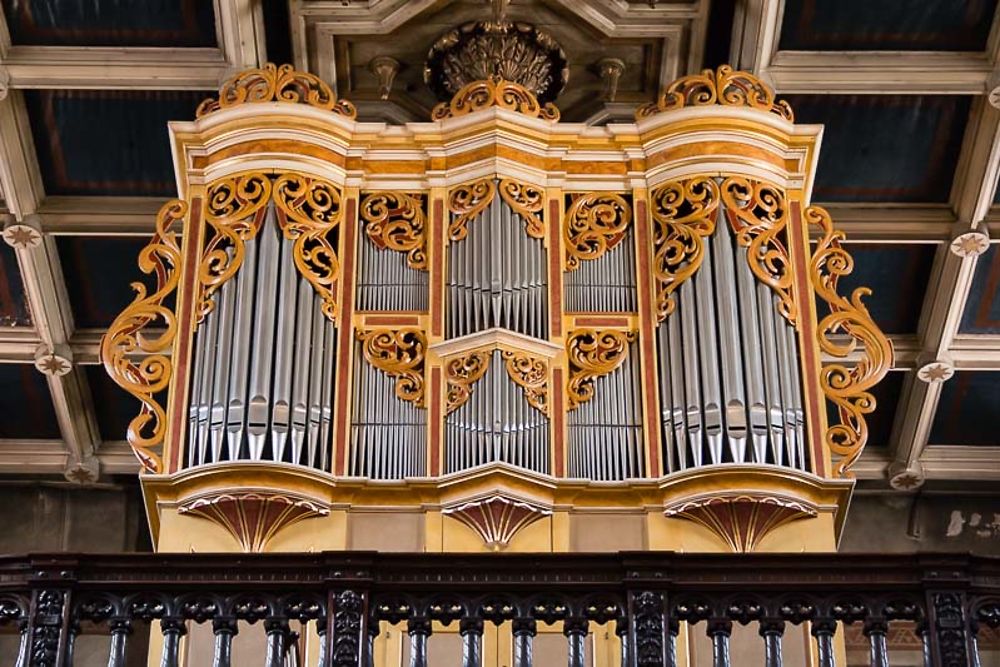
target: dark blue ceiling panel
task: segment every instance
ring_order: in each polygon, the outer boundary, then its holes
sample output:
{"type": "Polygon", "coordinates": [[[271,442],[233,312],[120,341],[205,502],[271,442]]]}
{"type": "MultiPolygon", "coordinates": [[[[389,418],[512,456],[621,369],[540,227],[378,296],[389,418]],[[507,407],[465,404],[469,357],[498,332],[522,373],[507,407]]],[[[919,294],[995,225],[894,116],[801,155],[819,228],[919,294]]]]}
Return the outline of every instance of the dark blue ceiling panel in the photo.
{"type": "Polygon", "coordinates": [[[1,0],[13,44],[18,45],[85,46],[113,46],[212,47],[217,46],[214,5],[210,0],[1,0]]]}
{"type": "Polygon", "coordinates": [[[1000,372],[960,371],[944,383],[928,444],[943,445],[1000,446],[1000,431],[997,427],[1000,410],[1000,372]]]}
{"type": "Polygon", "coordinates": [[[0,439],[59,439],[61,436],[46,378],[31,364],[0,364],[0,416],[0,439]]]}
{"type": "MultiPolygon", "coordinates": [[[[869,431],[867,447],[882,449],[889,447],[894,420],[899,403],[899,398],[906,373],[902,371],[892,371],[871,391],[876,401],[876,410],[865,417],[869,431]]],[[[830,424],[839,422],[836,405],[827,400],[827,419],[830,424]]]]}
{"type": "Polygon", "coordinates": [[[5,243],[0,243],[0,326],[31,326],[32,320],[14,249],[5,243]]]}
{"type": "Polygon", "coordinates": [[[943,203],[948,200],[969,111],[969,97],[938,95],[791,95],[785,97],[793,107],[797,123],[817,123],[825,125],[814,190],[814,199],[819,202],[898,202],[943,203]]]}
{"type": "Polygon", "coordinates": [[[786,0],[779,49],[816,51],[843,50],[984,51],[998,0],[786,0]]]}
{"type": "Polygon", "coordinates": [[[176,193],[167,127],[168,120],[191,120],[199,103],[212,93],[195,91],[35,90],[25,94],[46,193],[50,195],[141,195],[169,197],[176,193]]]}
{"type": "Polygon", "coordinates": [[[114,383],[105,371],[103,366],[89,365],[83,367],[90,387],[100,435],[103,441],[120,441],[125,439],[130,421],[139,414],[141,403],[114,383]]]}
{"type": "Polygon", "coordinates": [[[989,249],[979,258],[968,299],[966,303],[960,327],[960,333],[979,334],[995,334],[1000,333],[1000,276],[1000,253],[996,244],[991,244],[989,249]]]}
{"type": "MultiPolygon", "coordinates": [[[[838,290],[841,294],[849,295],[858,287],[870,287],[873,293],[863,299],[873,318],[883,331],[890,334],[911,334],[916,332],[923,301],[936,249],[935,244],[861,244],[851,243],[846,246],[855,261],[854,270],[839,280],[838,290]]],[[[818,304],[818,313],[821,318],[830,311],[821,300],[818,304]]]]}
{"type": "Polygon", "coordinates": [[[141,281],[150,286],[147,276],[137,268],[137,259],[140,251],[147,243],[149,239],[134,237],[62,236],[56,240],[63,272],[65,277],[75,323],[78,328],[107,328],[115,317],[134,299],[135,293],[130,286],[131,282],[141,281]]]}

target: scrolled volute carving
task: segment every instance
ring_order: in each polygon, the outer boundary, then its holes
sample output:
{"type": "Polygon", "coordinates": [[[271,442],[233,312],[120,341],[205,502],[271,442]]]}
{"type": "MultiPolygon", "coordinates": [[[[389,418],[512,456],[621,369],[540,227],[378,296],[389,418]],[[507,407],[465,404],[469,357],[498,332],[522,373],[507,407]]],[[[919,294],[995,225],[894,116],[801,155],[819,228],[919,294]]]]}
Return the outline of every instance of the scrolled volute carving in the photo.
{"type": "Polygon", "coordinates": [[[657,102],[640,106],[636,113],[636,118],[641,119],[659,112],[682,108],[716,105],[746,107],[772,113],[790,122],[794,122],[794,114],[789,104],[783,100],[777,100],[773,89],[751,73],[734,69],[728,65],[723,65],[714,71],[710,69],[675,80],[660,96],[657,102]]]}
{"type": "Polygon", "coordinates": [[[489,368],[492,350],[476,350],[467,354],[449,359],[445,365],[445,374],[447,382],[446,399],[446,414],[449,414],[466,403],[471,396],[473,385],[484,376],[489,368]]]}
{"type": "Polygon", "coordinates": [[[511,380],[521,387],[528,403],[543,414],[549,417],[548,384],[549,366],[545,360],[520,351],[504,350],[502,355],[507,373],[511,380]]]}
{"type": "Polygon", "coordinates": [[[274,200],[280,213],[279,224],[286,239],[293,240],[293,259],[298,270],[310,283],[322,299],[321,310],[327,318],[336,323],[337,305],[335,290],[340,271],[340,265],[333,235],[343,218],[342,194],[335,185],[323,179],[308,177],[300,174],[285,173],[274,182],[274,200]]]}
{"type": "Polygon", "coordinates": [[[632,221],[632,210],[630,205],[621,195],[613,193],[592,193],[578,196],[572,203],[565,216],[564,233],[566,248],[565,271],[573,271],[580,267],[580,261],[597,259],[619,244],[624,239],[628,227],[632,221]]]}
{"type": "Polygon", "coordinates": [[[488,79],[471,82],[459,90],[449,102],[443,102],[435,106],[432,112],[432,120],[439,120],[461,116],[492,107],[504,108],[531,117],[558,122],[560,115],[558,108],[550,102],[541,105],[533,93],[522,85],[494,76],[488,79]]]}
{"type": "Polygon", "coordinates": [[[656,187],[650,193],[653,228],[654,258],[652,267],[656,286],[656,307],[658,320],[662,321],[677,307],[673,295],[683,282],[695,274],[701,265],[704,257],[704,239],[715,232],[715,222],[720,200],[718,185],[712,177],[704,176],[669,182],[656,187]]]}
{"type": "Polygon", "coordinates": [[[620,366],[628,354],[630,344],[637,339],[637,332],[633,331],[579,329],[571,332],[567,338],[566,347],[570,365],[570,375],[568,385],[568,408],[571,410],[592,399],[595,393],[594,382],[596,378],[609,374],[620,366]]]}
{"type": "Polygon", "coordinates": [[[523,218],[526,233],[533,238],[543,239],[545,235],[545,226],[543,218],[544,200],[544,190],[535,186],[524,184],[509,178],[504,178],[499,181],[499,191],[502,198],[523,218]]]}
{"type": "Polygon", "coordinates": [[[492,178],[484,178],[473,182],[457,186],[450,191],[448,199],[448,209],[454,215],[449,225],[449,238],[452,242],[463,240],[468,234],[468,223],[490,205],[496,194],[496,184],[492,178]]]}
{"type": "Polygon", "coordinates": [[[853,270],[853,259],[840,243],[846,237],[842,231],[834,230],[830,215],[822,207],[810,206],[804,212],[804,221],[819,228],[821,235],[811,259],[810,272],[815,291],[829,306],[830,312],[819,321],[817,334],[820,350],[833,357],[843,360],[860,348],[861,354],[856,364],[850,365],[837,361],[824,364],[820,373],[820,385],[826,397],[837,406],[840,423],[829,425],[824,436],[826,446],[839,457],[834,470],[836,476],[851,477],[850,469],[860,455],[868,439],[868,429],[865,416],[875,409],[876,401],[870,390],[889,372],[893,359],[893,349],[891,343],[874,322],[862,299],[872,292],[867,287],[858,287],[848,296],[840,295],[837,290],[838,279],[853,270]],[[835,334],[847,334],[849,338],[846,343],[835,334]]]}
{"type": "Polygon", "coordinates": [[[778,296],[778,310],[794,327],[798,324],[799,311],[793,295],[793,273],[788,250],[785,244],[786,229],[789,215],[785,194],[782,188],[766,182],[739,177],[729,177],[722,184],[721,191],[730,224],[738,244],[748,249],[747,257],[750,268],[756,278],[770,287],[778,296]]]}
{"type": "Polygon", "coordinates": [[[362,343],[362,352],[368,362],[395,379],[395,394],[399,399],[409,401],[419,407],[424,407],[425,401],[424,363],[427,345],[424,333],[418,328],[405,328],[398,330],[379,329],[357,332],[357,337],[362,343]]]}
{"type": "Polygon", "coordinates": [[[380,249],[386,249],[407,254],[407,265],[414,270],[427,271],[427,237],[423,195],[391,191],[378,191],[366,194],[361,202],[360,209],[361,218],[366,223],[365,232],[373,244],[380,249]]]}
{"type": "Polygon", "coordinates": [[[355,106],[346,100],[338,100],[329,85],[310,73],[297,70],[290,63],[279,66],[269,62],[261,68],[249,69],[239,73],[227,80],[220,89],[218,99],[209,98],[200,103],[195,116],[199,118],[221,109],[246,104],[272,102],[282,102],[307,105],[332,112],[353,119],[357,114],[355,106]]]}
{"type": "Polygon", "coordinates": [[[155,450],[164,440],[166,428],[165,411],[155,397],[167,388],[172,375],[172,362],[167,353],[173,343],[178,327],[175,314],[163,303],[177,288],[181,256],[176,226],[183,225],[188,211],[187,202],[174,200],[164,205],[157,216],[155,234],[147,246],[139,253],[138,266],[143,273],[156,275],[156,288],[150,293],[140,281],[131,285],[137,296],[115,319],[101,341],[100,358],[105,369],[115,383],[141,402],[140,413],[130,421],[126,438],[145,472],[155,473],[162,472],[162,460],[155,450]],[[156,336],[146,337],[142,330],[155,321],[164,327],[156,336]],[[145,355],[135,359],[136,354],[145,355]]]}

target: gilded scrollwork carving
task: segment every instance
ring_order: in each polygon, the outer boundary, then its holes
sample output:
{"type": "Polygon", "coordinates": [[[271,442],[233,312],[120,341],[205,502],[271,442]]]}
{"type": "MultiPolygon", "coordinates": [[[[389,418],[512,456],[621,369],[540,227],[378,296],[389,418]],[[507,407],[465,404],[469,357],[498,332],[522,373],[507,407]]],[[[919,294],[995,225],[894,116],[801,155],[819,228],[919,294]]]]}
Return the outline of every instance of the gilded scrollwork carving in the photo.
{"type": "Polygon", "coordinates": [[[219,179],[208,186],[205,221],[212,234],[208,239],[199,264],[199,274],[198,323],[215,307],[213,295],[224,283],[236,274],[243,262],[245,254],[245,242],[255,237],[263,224],[265,211],[272,194],[272,182],[266,174],[254,172],[219,179]]]}
{"type": "Polygon", "coordinates": [[[689,179],[668,182],[653,189],[650,195],[653,226],[654,258],[652,267],[656,290],[656,309],[658,321],[664,320],[677,306],[673,295],[683,282],[696,273],[704,258],[704,239],[713,234],[720,200],[718,186],[712,177],[703,176],[689,179]]]}
{"type": "Polygon", "coordinates": [[[783,100],[777,100],[773,89],[751,73],[733,69],[728,65],[722,65],[715,71],[707,69],[699,73],[680,78],[671,84],[656,102],[640,106],[636,113],[637,120],[659,112],[686,107],[718,105],[747,107],[773,113],[786,120],[794,123],[794,114],[788,103],[783,100]]]}
{"type": "Polygon", "coordinates": [[[357,332],[357,336],[362,344],[362,353],[368,362],[395,379],[395,394],[399,399],[409,401],[419,407],[424,407],[425,401],[424,365],[427,346],[426,338],[422,330],[415,328],[405,328],[400,330],[378,329],[357,332]]]}
{"type": "Polygon", "coordinates": [[[825,364],[820,371],[820,385],[826,397],[837,406],[840,422],[829,425],[824,436],[826,446],[841,459],[836,462],[834,474],[843,477],[851,476],[850,469],[860,455],[867,441],[868,429],[865,416],[875,410],[876,402],[870,391],[886,374],[892,365],[893,351],[891,343],[875,324],[862,300],[872,292],[866,287],[858,287],[848,296],[840,295],[837,290],[838,279],[853,270],[853,259],[841,244],[845,233],[834,229],[829,213],[820,207],[814,206],[805,209],[804,218],[809,225],[814,225],[822,232],[810,262],[811,278],[817,295],[829,305],[830,313],[820,320],[817,333],[820,350],[833,357],[843,360],[860,348],[861,354],[856,364],[850,365],[837,361],[825,364]],[[847,334],[850,339],[847,343],[837,339],[835,334],[847,334]]]}
{"type": "Polygon", "coordinates": [[[632,210],[630,204],[620,194],[599,192],[582,195],[574,199],[565,215],[564,232],[566,247],[565,271],[573,271],[579,268],[581,260],[596,260],[616,246],[624,239],[628,228],[632,221],[632,210]]]}
{"type": "Polygon", "coordinates": [[[483,377],[489,368],[492,350],[476,350],[467,354],[447,360],[445,367],[445,376],[447,381],[446,400],[446,414],[449,414],[467,402],[472,392],[472,386],[483,377]]]}
{"type": "Polygon", "coordinates": [[[341,192],[335,185],[325,180],[287,172],[276,179],[274,186],[274,199],[280,213],[279,222],[285,238],[294,241],[293,258],[298,271],[307,279],[322,299],[321,309],[326,317],[336,323],[337,309],[335,290],[340,271],[340,266],[333,233],[342,221],[343,209],[341,192]]]}
{"type": "Polygon", "coordinates": [[[391,191],[368,192],[361,201],[360,212],[367,236],[376,247],[406,253],[408,266],[413,269],[427,271],[427,237],[423,195],[391,191]]]}
{"type": "Polygon", "coordinates": [[[797,326],[798,320],[798,307],[792,294],[793,274],[789,254],[784,241],[788,219],[788,209],[784,190],[771,184],[742,177],[728,177],[721,185],[722,199],[727,211],[732,214],[728,218],[738,244],[747,248],[749,265],[756,278],[770,287],[778,295],[778,310],[791,324],[797,326]]]}
{"type": "Polygon", "coordinates": [[[570,373],[568,385],[568,406],[571,410],[592,399],[595,393],[594,382],[596,378],[606,375],[620,366],[628,354],[630,344],[637,339],[637,332],[633,331],[579,329],[570,332],[566,344],[566,348],[570,364],[570,373]]]}
{"type": "Polygon", "coordinates": [[[329,111],[352,119],[356,117],[356,110],[353,104],[345,100],[338,100],[329,85],[317,77],[307,72],[296,70],[290,63],[279,66],[268,62],[262,68],[243,71],[228,79],[220,89],[218,99],[208,98],[201,103],[195,113],[198,118],[224,108],[245,104],[272,102],[282,102],[304,104],[329,111]]]}
{"type": "Polygon", "coordinates": [[[503,350],[502,355],[507,373],[511,380],[521,387],[528,403],[545,415],[549,416],[548,384],[549,366],[545,360],[519,351],[503,350]]]}
{"type": "Polygon", "coordinates": [[[560,113],[556,106],[550,102],[541,105],[533,93],[522,85],[494,76],[485,80],[474,81],[466,85],[457,92],[449,102],[443,102],[435,106],[432,112],[432,120],[438,120],[466,115],[489,107],[499,107],[532,117],[555,121],[559,121],[560,113]]]}
{"type": "Polygon", "coordinates": [[[496,185],[492,178],[484,178],[476,181],[458,186],[450,191],[448,201],[448,207],[453,216],[449,226],[449,240],[454,241],[464,240],[468,233],[468,223],[482,212],[492,201],[496,193],[496,185]]]}
{"type": "Polygon", "coordinates": [[[522,218],[525,224],[526,233],[530,236],[537,239],[543,239],[545,235],[545,226],[543,218],[544,200],[544,191],[540,188],[510,179],[504,178],[499,181],[499,191],[502,197],[522,218]]]}
{"type": "Polygon", "coordinates": [[[181,256],[176,227],[183,225],[188,211],[187,202],[173,200],[164,205],[157,216],[155,235],[139,255],[138,264],[143,273],[156,275],[156,288],[149,294],[144,284],[138,282],[131,284],[136,293],[134,299],[113,322],[101,341],[100,358],[106,371],[116,383],[141,402],[140,413],[129,422],[127,440],[145,472],[155,473],[162,472],[162,461],[155,449],[163,443],[166,427],[165,413],[156,396],[168,388],[172,375],[172,362],[167,353],[175,338],[178,326],[175,314],[163,303],[178,285],[181,256]],[[143,328],[154,322],[162,325],[162,331],[153,337],[143,336],[143,328]]]}

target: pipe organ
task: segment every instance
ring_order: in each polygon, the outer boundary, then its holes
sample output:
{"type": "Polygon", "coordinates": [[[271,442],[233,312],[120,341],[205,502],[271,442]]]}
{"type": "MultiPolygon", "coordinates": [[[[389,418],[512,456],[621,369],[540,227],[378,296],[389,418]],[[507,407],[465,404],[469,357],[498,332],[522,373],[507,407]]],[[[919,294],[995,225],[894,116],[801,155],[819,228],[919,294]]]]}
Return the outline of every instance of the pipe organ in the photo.
{"type": "Polygon", "coordinates": [[[155,290],[141,289],[102,341],[102,362],[116,381],[142,403],[127,435],[143,470],[153,532],[207,515],[232,532],[263,521],[275,542],[300,520],[328,521],[331,533],[309,533],[341,549],[373,539],[362,515],[410,508],[427,515],[418,545],[467,549],[475,532],[492,548],[545,537],[544,549],[571,548],[576,522],[588,512],[653,512],[641,543],[690,550],[717,533],[720,545],[752,545],[798,521],[816,519],[834,540],[853,484],[849,474],[865,443],[873,388],[891,364],[892,350],[864,307],[865,290],[841,295],[836,282],[853,267],[831,219],[809,200],[821,127],[795,124],[791,110],[753,75],[726,67],[678,79],[632,122],[597,126],[560,122],[557,108],[525,85],[495,76],[465,84],[433,111],[432,120],[397,126],[358,120],[354,107],[311,74],[271,65],[235,76],[191,120],[170,125],[181,196],[164,207],[139,267],[158,278],[155,290]],[[728,534],[741,522],[754,522],[751,543],[728,534]],[[819,318],[816,299],[830,306],[819,318]]]}

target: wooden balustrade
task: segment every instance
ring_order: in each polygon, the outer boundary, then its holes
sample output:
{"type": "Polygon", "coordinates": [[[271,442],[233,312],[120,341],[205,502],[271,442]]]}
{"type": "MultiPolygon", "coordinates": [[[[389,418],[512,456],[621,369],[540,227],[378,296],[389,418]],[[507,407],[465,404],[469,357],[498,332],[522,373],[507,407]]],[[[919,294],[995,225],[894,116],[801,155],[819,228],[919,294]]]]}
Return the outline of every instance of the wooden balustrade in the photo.
{"type": "Polygon", "coordinates": [[[890,622],[914,622],[924,641],[925,667],[969,667],[980,664],[976,639],[978,628],[1000,626],[1000,558],[934,555],[906,556],[833,554],[715,555],[661,553],[573,554],[387,554],[360,551],[319,554],[223,554],[37,555],[0,557],[0,623],[14,625],[22,635],[16,667],[66,667],[72,664],[74,642],[82,627],[99,628],[108,636],[108,667],[124,666],[127,643],[135,625],[156,621],[163,637],[161,666],[178,665],[180,640],[194,624],[209,624],[215,636],[214,666],[230,666],[233,640],[240,624],[262,622],[267,638],[259,660],[269,667],[285,665],[295,637],[291,623],[304,632],[314,629],[319,638],[318,667],[364,667],[374,664],[374,638],[381,622],[400,624],[410,636],[410,667],[427,666],[427,643],[435,627],[457,623],[463,646],[461,666],[481,666],[485,624],[510,624],[514,667],[532,666],[532,643],[540,625],[558,624],[566,638],[570,667],[584,667],[585,639],[593,627],[607,624],[622,639],[621,664],[630,667],[675,667],[677,634],[683,623],[710,636],[715,667],[729,667],[731,637],[735,623],[758,628],[766,667],[782,666],[782,636],[790,626],[806,624],[815,639],[819,665],[833,667],[835,637],[842,624],[860,624],[871,644],[870,665],[889,666],[886,636],[890,622]]]}

